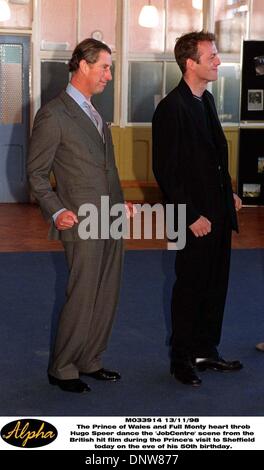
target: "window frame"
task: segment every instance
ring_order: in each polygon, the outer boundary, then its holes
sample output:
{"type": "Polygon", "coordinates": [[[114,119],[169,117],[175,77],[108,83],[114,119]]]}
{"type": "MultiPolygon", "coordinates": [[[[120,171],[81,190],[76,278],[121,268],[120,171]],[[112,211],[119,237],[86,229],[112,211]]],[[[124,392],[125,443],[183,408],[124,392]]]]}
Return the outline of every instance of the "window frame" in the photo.
{"type": "MultiPolygon", "coordinates": [[[[129,36],[128,32],[129,16],[129,9],[131,0],[116,0],[117,4],[116,31],[116,50],[112,55],[115,66],[114,93],[114,116],[113,125],[121,127],[150,127],[152,122],[128,122],[128,115],[129,83],[129,64],[132,62],[162,62],[162,97],[164,97],[166,92],[166,64],[169,62],[175,62],[173,52],[155,53],[129,53],[129,36]]],[[[33,17],[34,19],[32,29],[32,56],[34,57],[32,75],[33,94],[32,99],[33,115],[35,115],[40,106],[41,76],[40,70],[41,66],[41,61],[45,60],[66,61],[70,59],[72,51],[45,51],[40,48],[41,37],[40,30],[40,13],[41,9],[39,0],[33,0],[33,17]]],[[[215,0],[203,0],[203,28],[208,30],[213,31],[215,22],[214,13],[215,0]]],[[[221,54],[221,59],[222,63],[237,63],[241,65],[241,55],[237,54],[221,54]]],[[[250,39],[250,30],[251,10],[252,0],[248,0],[248,8],[246,37],[241,39],[250,39]]],[[[80,0],[78,0],[77,25],[77,34],[76,43],[79,42],[80,28],[79,22],[80,16],[80,0]]],[[[165,50],[166,52],[167,24],[167,14],[165,14],[165,50]]],[[[223,126],[236,125],[240,123],[223,123],[223,126]]],[[[166,11],[168,11],[168,0],[164,0],[166,11]]],[[[210,83],[208,88],[211,92],[212,87],[210,83]]]]}

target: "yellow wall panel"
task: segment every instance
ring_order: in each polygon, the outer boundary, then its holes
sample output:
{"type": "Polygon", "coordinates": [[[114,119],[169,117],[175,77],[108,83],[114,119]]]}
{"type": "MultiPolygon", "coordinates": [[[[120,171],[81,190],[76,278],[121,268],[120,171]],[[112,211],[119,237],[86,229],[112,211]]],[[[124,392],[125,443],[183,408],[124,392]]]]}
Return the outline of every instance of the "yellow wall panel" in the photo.
{"type": "Polygon", "coordinates": [[[235,189],[236,191],[237,183],[238,161],[238,147],[239,129],[236,127],[232,128],[225,128],[224,130],[228,145],[229,157],[229,172],[231,176],[234,191],[235,189]]]}
{"type": "MultiPolygon", "coordinates": [[[[132,127],[120,128],[116,126],[111,128],[116,156],[116,161],[126,198],[129,199],[150,201],[149,202],[160,200],[161,195],[152,172],[152,148],[151,127],[132,127]]],[[[238,141],[239,131],[238,127],[225,127],[224,131],[227,139],[229,152],[229,169],[233,184],[234,189],[236,189],[237,179],[238,153],[238,141]]]]}

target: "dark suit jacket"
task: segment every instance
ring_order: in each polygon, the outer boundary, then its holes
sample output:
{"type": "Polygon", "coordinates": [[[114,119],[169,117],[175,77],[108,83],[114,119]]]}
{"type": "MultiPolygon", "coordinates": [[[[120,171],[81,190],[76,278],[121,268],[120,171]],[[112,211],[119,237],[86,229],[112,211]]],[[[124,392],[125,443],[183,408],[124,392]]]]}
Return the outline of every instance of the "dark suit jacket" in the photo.
{"type": "MultiPolygon", "coordinates": [[[[77,214],[80,205],[84,203],[92,203],[97,207],[100,220],[100,196],[110,196],[110,206],[124,201],[114,157],[114,153],[111,134],[105,122],[104,124],[105,144],[103,142],[96,128],[90,119],[74,100],[64,91],[60,95],[38,111],[34,123],[27,165],[29,180],[33,194],[39,202],[45,217],[52,220],[52,215],[60,209],[65,208],[77,214]],[[50,182],[50,174],[52,170],[56,180],[56,192],[52,188],[50,182]]],[[[50,232],[50,238],[61,239],[65,241],[79,240],[78,227],[75,223],[74,228],[64,231],[57,231],[53,223],[50,232]]]]}
{"type": "Polygon", "coordinates": [[[183,78],[179,85],[166,96],[159,104],[154,114],[152,130],[153,140],[153,172],[167,202],[175,204],[186,204],[187,212],[187,226],[195,222],[202,215],[212,221],[217,220],[215,195],[217,190],[222,191],[228,215],[233,229],[237,230],[237,221],[230,176],[228,172],[228,147],[215,107],[213,96],[206,90],[203,95],[213,124],[214,136],[209,135],[208,129],[194,111],[193,94],[183,78]]]}

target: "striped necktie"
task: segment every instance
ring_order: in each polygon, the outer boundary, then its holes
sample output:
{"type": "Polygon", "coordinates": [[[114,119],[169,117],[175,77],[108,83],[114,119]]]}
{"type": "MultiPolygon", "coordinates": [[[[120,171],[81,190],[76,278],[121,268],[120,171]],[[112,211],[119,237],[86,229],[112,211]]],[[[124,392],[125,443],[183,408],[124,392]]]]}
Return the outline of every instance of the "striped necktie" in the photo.
{"type": "Polygon", "coordinates": [[[83,103],[85,108],[87,111],[87,113],[96,127],[103,140],[104,140],[103,126],[103,122],[101,117],[90,101],[86,101],[83,103]]]}

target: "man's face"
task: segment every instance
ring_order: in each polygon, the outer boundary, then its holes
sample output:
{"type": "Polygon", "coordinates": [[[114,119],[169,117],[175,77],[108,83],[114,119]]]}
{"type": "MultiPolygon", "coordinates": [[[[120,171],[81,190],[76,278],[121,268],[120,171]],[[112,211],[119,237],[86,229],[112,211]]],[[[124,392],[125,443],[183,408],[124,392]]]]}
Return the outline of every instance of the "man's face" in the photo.
{"type": "Polygon", "coordinates": [[[218,67],[221,62],[218,53],[217,49],[214,42],[204,41],[198,43],[199,62],[195,63],[194,70],[196,77],[201,80],[208,82],[217,80],[218,76],[218,67]]]}
{"type": "Polygon", "coordinates": [[[112,80],[111,70],[112,62],[111,55],[106,51],[100,51],[97,62],[93,64],[87,64],[85,73],[86,77],[86,85],[88,94],[91,95],[97,94],[103,92],[104,89],[108,81],[112,80]]]}

